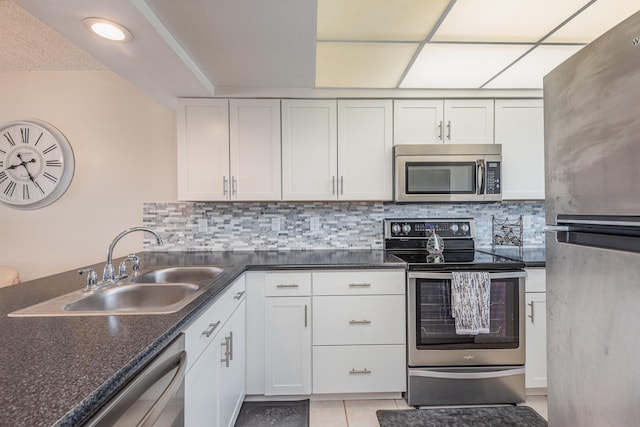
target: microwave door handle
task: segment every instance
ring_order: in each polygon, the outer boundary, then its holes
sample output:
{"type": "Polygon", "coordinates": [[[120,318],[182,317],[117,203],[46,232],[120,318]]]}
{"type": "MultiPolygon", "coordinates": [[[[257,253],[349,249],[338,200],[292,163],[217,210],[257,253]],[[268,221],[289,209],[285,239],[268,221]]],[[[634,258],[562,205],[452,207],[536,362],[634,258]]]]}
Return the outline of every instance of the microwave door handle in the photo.
{"type": "Polygon", "coordinates": [[[483,159],[481,159],[476,161],[477,169],[477,183],[476,194],[479,195],[484,194],[484,179],[485,163],[483,159]]]}

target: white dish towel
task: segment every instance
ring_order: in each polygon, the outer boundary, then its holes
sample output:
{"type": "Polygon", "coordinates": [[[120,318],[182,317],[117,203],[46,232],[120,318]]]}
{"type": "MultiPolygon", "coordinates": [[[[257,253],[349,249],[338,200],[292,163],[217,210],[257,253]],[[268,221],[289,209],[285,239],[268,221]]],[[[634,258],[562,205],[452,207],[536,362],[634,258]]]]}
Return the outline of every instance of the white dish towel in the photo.
{"type": "Polygon", "coordinates": [[[480,333],[490,333],[490,293],[491,281],[489,272],[452,272],[451,289],[451,299],[452,315],[455,319],[456,334],[463,335],[476,335],[480,333]]]}

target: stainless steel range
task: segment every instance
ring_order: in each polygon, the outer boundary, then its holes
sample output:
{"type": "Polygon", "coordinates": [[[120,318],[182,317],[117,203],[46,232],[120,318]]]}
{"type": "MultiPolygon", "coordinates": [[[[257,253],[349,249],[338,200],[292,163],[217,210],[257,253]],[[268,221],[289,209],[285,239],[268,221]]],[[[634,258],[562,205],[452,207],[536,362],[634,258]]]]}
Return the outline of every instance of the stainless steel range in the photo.
{"type": "Polygon", "coordinates": [[[414,406],[513,403],[524,401],[525,393],[524,373],[525,355],[525,337],[524,300],[525,280],[524,263],[475,250],[475,223],[472,218],[458,219],[388,219],[384,221],[385,250],[408,263],[407,283],[408,403],[414,406]],[[456,272],[487,272],[489,276],[489,331],[475,334],[456,334],[455,320],[452,314],[452,276],[456,272]],[[428,241],[433,231],[443,239],[444,251],[427,251],[428,241]]]}

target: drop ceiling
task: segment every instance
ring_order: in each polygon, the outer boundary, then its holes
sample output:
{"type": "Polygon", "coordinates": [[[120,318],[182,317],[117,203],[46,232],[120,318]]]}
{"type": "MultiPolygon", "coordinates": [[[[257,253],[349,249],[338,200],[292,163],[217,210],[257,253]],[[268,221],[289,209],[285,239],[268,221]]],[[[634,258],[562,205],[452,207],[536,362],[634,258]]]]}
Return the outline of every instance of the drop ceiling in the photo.
{"type": "Polygon", "coordinates": [[[377,93],[418,93],[430,90],[462,90],[483,92],[501,90],[541,90],[543,76],[561,62],[612,27],[640,9],[640,2],[633,0],[245,0],[17,0],[0,0],[0,71],[66,70],[113,70],[154,98],[171,105],[177,97],[208,97],[236,93],[258,96],[267,93],[283,96],[292,93],[328,93],[338,90],[368,90],[377,93]],[[108,42],[88,33],[81,22],[86,17],[101,17],[119,22],[134,34],[133,42],[125,43],[108,42]]]}

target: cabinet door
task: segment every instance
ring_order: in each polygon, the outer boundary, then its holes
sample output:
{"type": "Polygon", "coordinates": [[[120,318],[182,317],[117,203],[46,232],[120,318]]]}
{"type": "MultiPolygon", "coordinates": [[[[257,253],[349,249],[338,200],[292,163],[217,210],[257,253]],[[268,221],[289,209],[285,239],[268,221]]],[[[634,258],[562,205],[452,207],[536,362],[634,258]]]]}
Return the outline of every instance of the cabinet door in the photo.
{"type": "Polygon", "coordinates": [[[392,200],[393,177],[392,168],[393,151],[392,114],[392,100],[339,100],[338,105],[338,198],[344,200],[392,200]]]}
{"type": "Polygon", "coordinates": [[[264,395],[264,381],[265,375],[264,370],[265,362],[265,330],[264,326],[265,312],[265,272],[252,271],[246,273],[246,338],[245,342],[246,348],[246,394],[251,395],[264,395]]]}
{"type": "Polygon", "coordinates": [[[394,103],[394,145],[401,144],[442,144],[444,141],[443,113],[444,104],[442,100],[396,100],[394,103]]]}
{"type": "Polygon", "coordinates": [[[220,99],[185,99],[180,101],[177,117],[178,200],[204,201],[209,200],[227,200],[229,196],[229,160],[228,101],[220,99]]]}
{"type": "Polygon", "coordinates": [[[230,104],[230,164],[231,186],[231,200],[281,200],[281,152],[280,119],[280,100],[231,99],[230,104]]]}
{"type": "Polygon", "coordinates": [[[245,305],[244,301],[236,310],[226,324],[224,329],[221,332],[222,339],[221,346],[222,350],[221,355],[219,390],[220,426],[225,427],[233,427],[245,396],[245,305]]]}
{"type": "Polygon", "coordinates": [[[495,100],[495,142],[502,145],[502,163],[503,199],[545,199],[544,134],[543,100],[539,99],[531,100],[495,100]]]}
{"type": "Polygon", "coordinates": [[[337,200],[337,129],[336,100],[282,100],[282,156],[283,196],[284,200],[337,200]]]}
{"type": "Polygon", "coordinates": [[[526,327],[526,349],[525,382],[527,388],[547,388],[547,362],[546,358],[547,354],[546,337],[546,293],[538,292],[526,292],[526,299],[527,320],[526,327]]]}
{"type": "Polygon", "coordinates": [[[494,143],[494,100],[475,99],[473,100],[445,100],[444,105],[444,137],[446,143],[453,143],[468,144],[472,143],[483,144],[490,144],[494,143]]]}
{"type": "MultiPolygon", "coordinates": [[[[218,332],[202,354],[188,371],[185,378],[185,425],[190,427],[209,426],[220,426],[219,390],[218,385],[221,378],[221,345],[224,335],[218,332]]],[[[190,357],[189,349],[187,357],[190,357]]]]}
{"type": "Polygon", "coordinates": [[[311,328],[310,297],[268,297],[265,304],[265,395],[286,395],[311,394],[311,328]]]}

